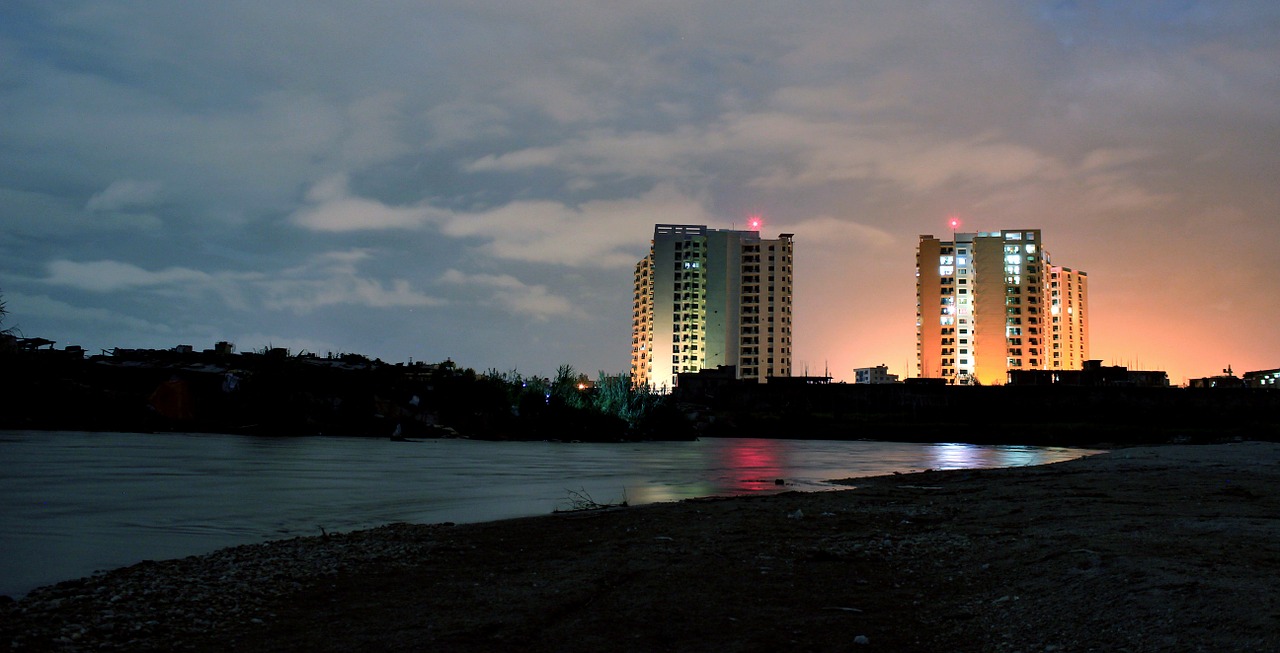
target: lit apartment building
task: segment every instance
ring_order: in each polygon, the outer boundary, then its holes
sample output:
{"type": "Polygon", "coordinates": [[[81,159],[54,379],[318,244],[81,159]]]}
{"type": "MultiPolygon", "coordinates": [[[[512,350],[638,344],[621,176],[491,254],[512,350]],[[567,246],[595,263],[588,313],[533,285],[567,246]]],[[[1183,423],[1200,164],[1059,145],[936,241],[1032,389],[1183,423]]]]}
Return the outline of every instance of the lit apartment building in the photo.
{"type": "Polygon", "coordinates": [[[765,381],[770,377],[791,376],[791,346],[793,234],[782,234],[776,239],[762,239],[757,231],[719,230],[700,225],[657,224],[648,257],[636,264],[633,289],[632,382],[658,390],[674,388],[678,373],[734,365],[738,378],[765,381]]]}
{"type": "Polygon", "coordinates": [[[1049,254],[1044,250],[1040,230],[1006,230],[988,233],[955,233],[949,242],[927,235],[921,235],[917,253],[917,375],[922,377],[941,378],[960,384],[1004,384],[1010,370],[1079,369],[1088,358],[1087,299],[1087,275],[1083,272],[1050,264],[1049,254]]]}
{"type": "Polygon", "coordinates": [[[1058,370],[1080,370],[1089,358],[1087,310],[1088,294],[1088,278],[1086,273],[1069,268],[1050,265],[1050,291],[1049,295],[1051,340],[1049,364],[1045,369],[1058,370]]]}

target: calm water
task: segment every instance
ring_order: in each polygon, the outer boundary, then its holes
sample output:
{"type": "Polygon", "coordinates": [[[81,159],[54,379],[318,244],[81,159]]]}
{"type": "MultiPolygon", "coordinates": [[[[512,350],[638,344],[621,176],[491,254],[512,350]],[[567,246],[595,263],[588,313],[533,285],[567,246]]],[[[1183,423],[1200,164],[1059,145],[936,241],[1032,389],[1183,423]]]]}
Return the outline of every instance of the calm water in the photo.
{"type": "Polygon", "coordinates": [[[695,442],[616,444],[503,443],[459,440],[412,442],[337,437],[279,438],[221,435],[145,434],[0,431],[0,595],[20,596],[35,587],[149,559],[182,557],[236,544],[362,528],[393,522],[469,522],[541,514],[568,507],[568,490],[584,492],[599,503],[648,503],[704,496],[833,488],[826,480],[915,470],[1033,465],[1074,458],[1091,452],[1073,449],[901,443],[735,439],[706,439],[695,442]]]}

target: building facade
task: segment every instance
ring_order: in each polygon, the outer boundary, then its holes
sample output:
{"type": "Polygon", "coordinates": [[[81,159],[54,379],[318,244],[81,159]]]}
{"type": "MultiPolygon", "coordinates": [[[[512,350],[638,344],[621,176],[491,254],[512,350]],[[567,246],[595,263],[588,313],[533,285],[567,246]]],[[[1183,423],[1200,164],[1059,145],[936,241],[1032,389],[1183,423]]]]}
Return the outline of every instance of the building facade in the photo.
{"type": "Polygon", "coordinates": [[[1053,265],[1043,244],[1040,230],[1004,230],[996,232],[954,233],[950,241],[922,234],[917,251],[917,377],[940,378],[955,384],[1004,384],[1011,370],[1079,370],[1088,356],[1087,274],[1081,271],[1053,265]]]}
{"type": "Polygon", "coordinates": [[[791,376],[791,347],[793,234],[782,234],[776,239],[762,239],[758,231],[719,230],[700,225],[657,224],[648,256],[637,263],[634,276],[631,372],[631,382],[658,390],[675,388],[678,374],[732,365],[738,378],[765,381],[769,378],[791,376]]]}

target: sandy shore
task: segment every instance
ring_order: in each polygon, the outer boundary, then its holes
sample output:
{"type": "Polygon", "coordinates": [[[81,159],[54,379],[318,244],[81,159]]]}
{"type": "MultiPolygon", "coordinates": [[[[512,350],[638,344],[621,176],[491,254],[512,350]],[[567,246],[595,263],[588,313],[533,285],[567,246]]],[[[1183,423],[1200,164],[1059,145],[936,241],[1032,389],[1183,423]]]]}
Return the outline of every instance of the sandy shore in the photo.
{"type": "Polygon", "coordinates": [[[1047,467],[925,473],[861,479],[848,491],[684,502],[467,525],[395,525],[367,531],[230,548],[207,556],[143,564],[35,591],[22,600],[0,605],[0,650],[640,651],[1277,651],[1280,644],[1280,446],[1272,442],[1126,449],[1047,467]]]}

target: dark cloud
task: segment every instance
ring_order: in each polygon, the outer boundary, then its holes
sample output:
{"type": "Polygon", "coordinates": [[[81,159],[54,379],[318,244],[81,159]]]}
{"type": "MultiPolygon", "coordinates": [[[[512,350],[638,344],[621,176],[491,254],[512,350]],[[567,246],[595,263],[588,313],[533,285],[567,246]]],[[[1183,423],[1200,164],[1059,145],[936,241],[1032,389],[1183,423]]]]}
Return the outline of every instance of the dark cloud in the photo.
{"type": "Polygon", "coordinates": [[[1280,236],[1274,180],[1280,161],[1280,11],[1270,3],[879,2],[521,3],[403,1],[360,6],[335,2],[140,3],[7,3],[0,11],[0,282],[12,316],[31,332],[92,347],[236,343],[366,353],[394,360],[452,357],[466,365],[546,371],[565,361],[586,369],[621,370],[627,363],[631,264],[644,253],[654,222],[698,222],[727,227],[762,212],[768,231],[797,233],[796,360],[846,378],[854,366],[886,363],[901,373],[914,357],[913,247],[918,233],[943,233],[945,217],[958,214],[972,230],[1040,226],[1055,259],[1091,273],[1093,355],[1168,367],[1176,380],[1221,369],[1274,367],[1280,306],[1256,299],[1273,291],[1280,266],[1270,249],[1280,236]]]}

